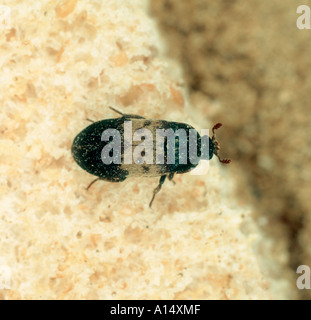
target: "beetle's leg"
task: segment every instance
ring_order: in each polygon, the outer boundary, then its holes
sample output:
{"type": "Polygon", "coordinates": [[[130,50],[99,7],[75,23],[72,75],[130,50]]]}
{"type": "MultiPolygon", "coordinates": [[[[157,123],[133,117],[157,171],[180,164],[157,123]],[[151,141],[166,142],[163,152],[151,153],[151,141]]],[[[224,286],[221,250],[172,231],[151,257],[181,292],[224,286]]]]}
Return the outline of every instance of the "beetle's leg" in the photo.
{"type": "Polygon", "coordinates": [[[164,183],[167,176],[166,175],[162,175],[164,176],[161,176],[159,183],[159,184],[154,190],[153,196],[150,202],[149,207],[151,207],[155,197],[158,192],[160,191],[163,184],[164,183]]]}
{"type": "Polygon", "coordinates": [[[85,119],[88,121],[93,123],[96,122],[88,118],[85,119]]]}
{"type": "Polygon", "coordinates": [[[125,180],[127,178],[125,177],[117,177],[109,178],[99,177],[97,178],[90,183],[86,189],[86,190],[90,190],[89,189],[93,184],[99,180],[107,181],[112,182],[121,182],[125,180]]]}
{"type": "Polygon", "coordinates": [[[143,117],[138,115],[126,114],[123,113],[110,106],[109,108],[117,113],[121,115],[125,118],[130,119],[146,119],[143,117]]]}
{"type": "Polygon", "coordinates": [[[172,180],[174,176],[175,173],[170,173],[168,177],[168,179],[174,183],[175,184],[176,184],[174,180],[172,180]]]}
{"type": "Polygon", "coordinates": [[[86,190],[90,190],[89,189],[93,184],[99,180],[101,180],[100,176],[99,178],[97,178],[90,183],[86,189],[86,190]]]}
{"type": "Polygon", "coordinates": [[[116,109],[110,106],[109,107],[110,109],[123,116],[124,116],[124,114],[116,109]]]}

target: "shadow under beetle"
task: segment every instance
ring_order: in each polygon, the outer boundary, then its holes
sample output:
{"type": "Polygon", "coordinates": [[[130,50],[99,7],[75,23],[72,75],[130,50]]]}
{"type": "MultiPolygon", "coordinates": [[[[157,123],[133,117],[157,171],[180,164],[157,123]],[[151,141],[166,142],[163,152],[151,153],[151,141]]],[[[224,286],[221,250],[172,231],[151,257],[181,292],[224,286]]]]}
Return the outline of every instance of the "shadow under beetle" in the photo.
{"type": "MultiPolygon", "coordinates": [[[[118,118],[101,120],[97,122],[88,119],[86,120],[94,122],[78,134],[74,139],[71,150],[74,159],[80,167],[97,178],[90,183],[87,190],[98,180],[103,180],[113,182],[121,182],[130,177],[140,176],[151,177],[160,176],[160,180],[158,186],[154,189],[153,196],[149,205],[150,208],[156,195],[160,190],[166,179],[172,180],[175,174],[179,174],[187,172],[196,167],[198,163],[192,163],[189,158],[189,137],[191,129],[196,133],[197,141],[198,156],[201,156],[201,141],[204,137],[208,137],[209,145],[207,156],[209,161],[215,154],[221,163],[228,164],[232,160],[226,159],[221,159],[219,155],[220,146],[216,139],[215,130],[221,127],[222,123],[217,123],[212,130],[213,134],[212,138],[205,136],[201,137],[197,131],[190,125],[183,123],[160,120],[150,120],[138,115],[124,114],[110,106],[110,108],[122,116],[118,118]],[[179,129],[183,129],[186,134],[187,154],[183,154],[181,150],[181,143],[178,136],[174,135],[175,143],[173,152],[175,160],[174,163],[167,161],[169,152],[171,147],[166,137],[163,142],[163,155],[164,162],[161,164],[155,161],[149,164],[144,160],[146,156],[144,149],[141,153],[142,164],[138,162],[126,164],[124,160],[125,145],[128,141],[124,138],[125,122],[131,121],[132,132],[138,132],[144,129],[148,129],[152,134],[153,138],[157,136],[156,133],[160,129],[166,130],[172,129],[174,133],[179,129]],[[112,162],[108,164],[104,161],[102,152],[107,145],[111,143],[111,139],[103,140],[102,136],[103,132],[108,129],[117,130],[120,134],[120,149],[114,154],[115,158],[121,159],[120,163],[112,162]],[[181,164],[179,160],[182,155],[186,157],[186,162],[181,164]]],[[[136,147],[140,145],[146,137],[142,133],[140,141],[131,141],[131,147],[136,147]]],[[[156,150],[154,144],[151,146],[153,160],[156,160],[156,150]]]]}

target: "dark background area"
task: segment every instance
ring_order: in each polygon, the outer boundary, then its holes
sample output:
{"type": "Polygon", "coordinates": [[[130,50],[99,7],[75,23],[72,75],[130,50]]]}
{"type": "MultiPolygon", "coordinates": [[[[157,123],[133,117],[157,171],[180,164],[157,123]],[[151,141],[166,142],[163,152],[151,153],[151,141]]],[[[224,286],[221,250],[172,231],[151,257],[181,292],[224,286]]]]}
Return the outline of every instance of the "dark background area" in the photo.
{"type": "MultiPolygon", "coordinates": [[[[255,0],[246,2],[241,0],[153,0],[151,11],[156,18],[165,39],[170,56],[179,61],[183,67],[187,86],[189,90],[191,104],[208,122],[223,122],[224,128],[221,132],[222,156],[233,159],[230,170],[237,180],[237,195],[243,204],[251,203],[255,207],[254,216],[266,239],[259,250],[265,261],[265,267],[272,278],[290,280],[295,291],[296,268],[302,264],[311,266],[310,223],[311,190],[310,186],[311,168],[311,118],[310,113],[311,91],[311,30],[299,30],[296,25],[297,15],[297,6],[305,4],[295,0],[255,0]]],[[[311,298],[308,290],[296,291],[299,298],[311,298]]]]}

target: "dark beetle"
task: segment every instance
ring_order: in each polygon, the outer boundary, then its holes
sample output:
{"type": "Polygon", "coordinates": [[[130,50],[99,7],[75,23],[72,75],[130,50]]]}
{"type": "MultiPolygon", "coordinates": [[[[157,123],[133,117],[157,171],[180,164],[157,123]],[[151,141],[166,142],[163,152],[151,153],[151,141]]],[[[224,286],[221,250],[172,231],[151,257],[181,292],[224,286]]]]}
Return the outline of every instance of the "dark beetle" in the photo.
{"type": "MultiPolygon", "coordinates": [[[[99,180],[104,180],[112,182],[121,182],[129,177],[142,176],[151,177],[160,176],[160,180],[158,185],[155,189],[149,206],[151,206],[156,194],[159,192],[166,178],[172,181],[174,174],[186,173],[197,166],[198,162],[194,162],[190,161],[190,146],[194,144],[190,142],[191,131],[196,135],[197,147],[198,151],[196,156],[201,157],[201,142],[203,145],[203,138],[208,138],[208,153],[207,158],[210,159],[215,155],[218,157],[219,161],[226,164],[231,162],[229,159],[221,159],[218,153],[220,148],[215,135],[215,130],[221,127],[222,124],[218,123],[212,129],[213,134],[212,138],[205,136],[201,137],[197,131],[191,126],[187,124],[175,122],[170,122],[162,120],[149,120],[137,115],[124,114],[111,107],[110,108],[121,115],[119,118],[109,119],[94,122],[77,135],[74,140],[71,149],[73,157],[79,166],[91,174],[98,177],[90,183],[87,189],[94,183],[99,180]],[[156,154],[156,149],[153,143],[153,138],[158,137],[157,132],[164,130],[173,130],[173,133],[178,132],[181,128],[185,133],[183,141],[179,135],[174,135],[175,145],[171,145],[166,136],[164,138],[160,152],[156,154]],[[140,140],[131,141],[130,146],[138,148],[139,157],[136,150],[135,163],[129,163],[124,161],[128,143],[125,133],[126,129],[126,124],[131,123],[130,139],[132,140],[132,132],[137,132],[140,140]],[[120,137],[116,136],[116,141],[120,143],[120,148],[112,148],[117,146],[116,142],[111,140],[111,132],[118,133],[120,137]],[[146,136],[146,131],[150,132],[152,138],[150,143],[145,142],[146,136]],[[157,156],[162,156],[163,162],[156,162],[157,156]],[[173,162],[168,161],[169,155],[173,155],[173,162]],[[147,151],[149,145],[149,161],[147,161],[147,151]],[[184,156],[185,162],[178,161],[184,156]],[[142,144],[147,148],[139,149],[142,144]],[[182,140],[186,149],[182,149],[182,140]]],[[[132,161],[132,153],[130,153],[130,158],[132,161]]]]}

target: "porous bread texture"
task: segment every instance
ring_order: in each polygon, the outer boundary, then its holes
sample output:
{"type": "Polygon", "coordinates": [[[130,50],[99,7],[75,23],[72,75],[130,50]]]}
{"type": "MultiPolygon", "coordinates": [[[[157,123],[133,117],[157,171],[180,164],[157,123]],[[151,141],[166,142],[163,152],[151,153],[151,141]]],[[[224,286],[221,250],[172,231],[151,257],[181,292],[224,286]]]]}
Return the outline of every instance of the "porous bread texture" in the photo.
{"type": "Polygon", "coordinates": [[[98,120],[115,116],[108,106],[112,106],[125,112],[138,114],[148,117],[192,123],[190,115],[185,112],[186,99],[179,67],[165,57],[162,42],[153,20],[148,14],[148,1],[85,1],[70,0],[66,1],[40,1],[30,4],[26,1],[11,1],[2,3],[11,7],[12,29],[2,31],[0,49],[1,125],[0,148],[1,227],[0,264],[11,268],[11,289],[0,290],[0,297],[6,299],[264,299],[276,297],[269,288],[269,280],[263,276],[252,247],[260,236],[250,216],[251,211],[236,204],[230,195],[232,182],[223,169],[213,159],[207,176],[178,175],[175,179],[176,185],[166,182],[150,210],[148,205],[158,178],[133,178],[120,183],[97,182],[87,193],[85,187],[95,178],[84,171],[73,161],[70,150],[73,139],[87,124],[86,118],[98,120]]]}

